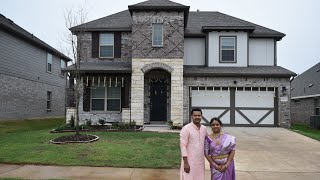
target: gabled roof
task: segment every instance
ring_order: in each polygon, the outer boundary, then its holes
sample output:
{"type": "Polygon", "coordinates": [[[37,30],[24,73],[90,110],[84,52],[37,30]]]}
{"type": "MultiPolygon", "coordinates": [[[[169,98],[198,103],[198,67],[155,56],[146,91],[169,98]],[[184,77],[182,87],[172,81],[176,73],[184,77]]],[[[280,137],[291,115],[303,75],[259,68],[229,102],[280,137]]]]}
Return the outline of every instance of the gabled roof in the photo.
{"type": "Polygon", "coordinates": [[[200,11],[194,12],[190,11],[189,14],[188,25],[185,31],[185,35],[188,36],[203,36],[206,34],[202,31],[202,27],[206,27],[207,28],[211,27],[212,29],[216,28],[218,31],[220,27],[220,29],[223,30],[235,28],[241,29],[247,29],[253,32],[248,35],[251,37],[274,37],[278,39],[278,40],[285,36],[285,34],[279,32],[259,25],[228,15],[218,12],[206,12],[200,11]]]}
{"type": "Polygon", "coordinates": [[[43,49],[67,61],[72,61],[71,59],[58,51],[35,36],[22,28],[16,24],[11,20],[5,17],[4,15],[0,14],[0,25],[1,29],[6,30],[6,31],[15,35],[43,49]]]}
{"type": "Polygon", "coordinates": [[[320,61],[319,63],[315,65],[300,75],[294,78],[291,83],[291,95],[292,99],[296,99],[300,97],[311,96],[315,95],[320,96],[320,61]]]}
{"type": "Polygon", "coordinates": [[[285,34],[247,21],[234,17],[218,12],[209,12],[203,11],[189,12],[189,6],[185,6],[171,1],[165,0],[151,0],[129,6],[129,10],[125,10],[84,24],[74,27],[69,30],[74,31],[84,30],[89,31],[132,31],[132,25],[133,21],[130,15],[130,11],[136,10],[161,9],[167,10],[171,8],[178,8],[186,10],[188,9],[188,13],[184,13],[189,17],[185,18],[185,25],[187,25],[185,31],[185,36],[188,37],[194,36],[205,37],[205,31],[210,31],[214,30],[218,31],[229,30],[244,30],[250,32],[249,35],[251,37],[268,37],[275,38],[280,41],[285,35],[285,34]]]}
{"type": "Polygon", "coordinates": [[[286,77],[288,78],[296,75],[295,73],[284,68],[279,66],[260,66],[238,67],[213,67],[195,66],[191,66],[185,65],[184,68],[184,76],[203,76],[224,77],[275,77],[286,77]]]}
{"type": "Polygon", "coordinates": [[[188,26],[187,25],[187,23],[190,6],[186,6],[169,0],[150,0],[146,1],[132,5],[129,5],[128,8],[130,12],[131,16],[133,11],[151,11],[155,10],[156,11],[162,10],[169,11],[167,10],[176,11],[183,11],[184,13],[184,27],[188,26]]]}
{"type": "Polygon", "coordinates": [[[120,12],[91,21],[74,27],[70,28],[71,31],[82,31],[80,30],[89,31],[132,31],[132,23],[133,21],[131,16],[130,15],[129,10],[125,10],[120,12]]]}

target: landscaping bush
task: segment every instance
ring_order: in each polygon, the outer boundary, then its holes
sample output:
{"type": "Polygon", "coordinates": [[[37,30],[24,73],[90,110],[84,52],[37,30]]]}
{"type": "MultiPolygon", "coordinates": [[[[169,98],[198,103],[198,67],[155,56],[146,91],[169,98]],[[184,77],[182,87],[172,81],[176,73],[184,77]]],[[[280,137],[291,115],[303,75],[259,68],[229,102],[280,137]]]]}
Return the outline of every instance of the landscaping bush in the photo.
{"type": "Polygon", "coordinates": [[[99,119],[98,122],[102,125],[104,125],[106,122],[106,120],[104,119],[99,119]]]}

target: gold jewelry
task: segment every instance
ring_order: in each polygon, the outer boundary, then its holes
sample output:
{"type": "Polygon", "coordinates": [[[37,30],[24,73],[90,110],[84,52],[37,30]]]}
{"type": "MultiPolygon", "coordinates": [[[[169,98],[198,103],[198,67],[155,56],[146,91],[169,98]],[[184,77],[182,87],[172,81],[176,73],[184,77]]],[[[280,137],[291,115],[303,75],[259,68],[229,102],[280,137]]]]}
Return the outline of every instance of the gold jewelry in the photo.
{"type": "Polygon", "coordinates": [[[218,139],[219,138],[217,141],[216,138],[213,138],[213,141],[217,144],[215,145],[220,145],[222,136],[222,132],[220,131],[218,139]]]}

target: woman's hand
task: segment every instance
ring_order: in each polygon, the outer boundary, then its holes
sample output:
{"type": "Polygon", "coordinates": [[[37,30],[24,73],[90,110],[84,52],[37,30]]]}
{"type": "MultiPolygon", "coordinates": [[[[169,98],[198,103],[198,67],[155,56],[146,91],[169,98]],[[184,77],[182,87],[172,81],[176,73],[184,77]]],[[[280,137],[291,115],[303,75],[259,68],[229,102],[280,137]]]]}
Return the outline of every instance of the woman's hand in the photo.
{"type": "Polygon", "coordinates": [[[227,168],[227,166],[225,165],[221,165],[221,169],[218,171],[223,172],[225,172],[227,168]]]}

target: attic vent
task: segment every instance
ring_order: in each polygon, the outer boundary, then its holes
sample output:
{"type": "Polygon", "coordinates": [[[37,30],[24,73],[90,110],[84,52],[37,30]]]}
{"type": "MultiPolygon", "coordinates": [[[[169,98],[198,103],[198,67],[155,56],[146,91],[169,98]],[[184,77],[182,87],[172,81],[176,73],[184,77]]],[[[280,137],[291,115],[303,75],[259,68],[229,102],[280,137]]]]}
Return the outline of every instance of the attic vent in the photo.
{"type": "Polygon", "coordinates": [[[315,72],[319,72],[320,70],[320,69],[316,69],[318,70],[315,72]]]}
{"type": "Polygon", "coordinates": [[[293,89],[295,88],[291,88],[291,92],[293,89]]]}
{"type": "Polygon", "coordinates": [[[309,84],[309,87],[312,87],[313,85],[314,84],[309,84]]]}

